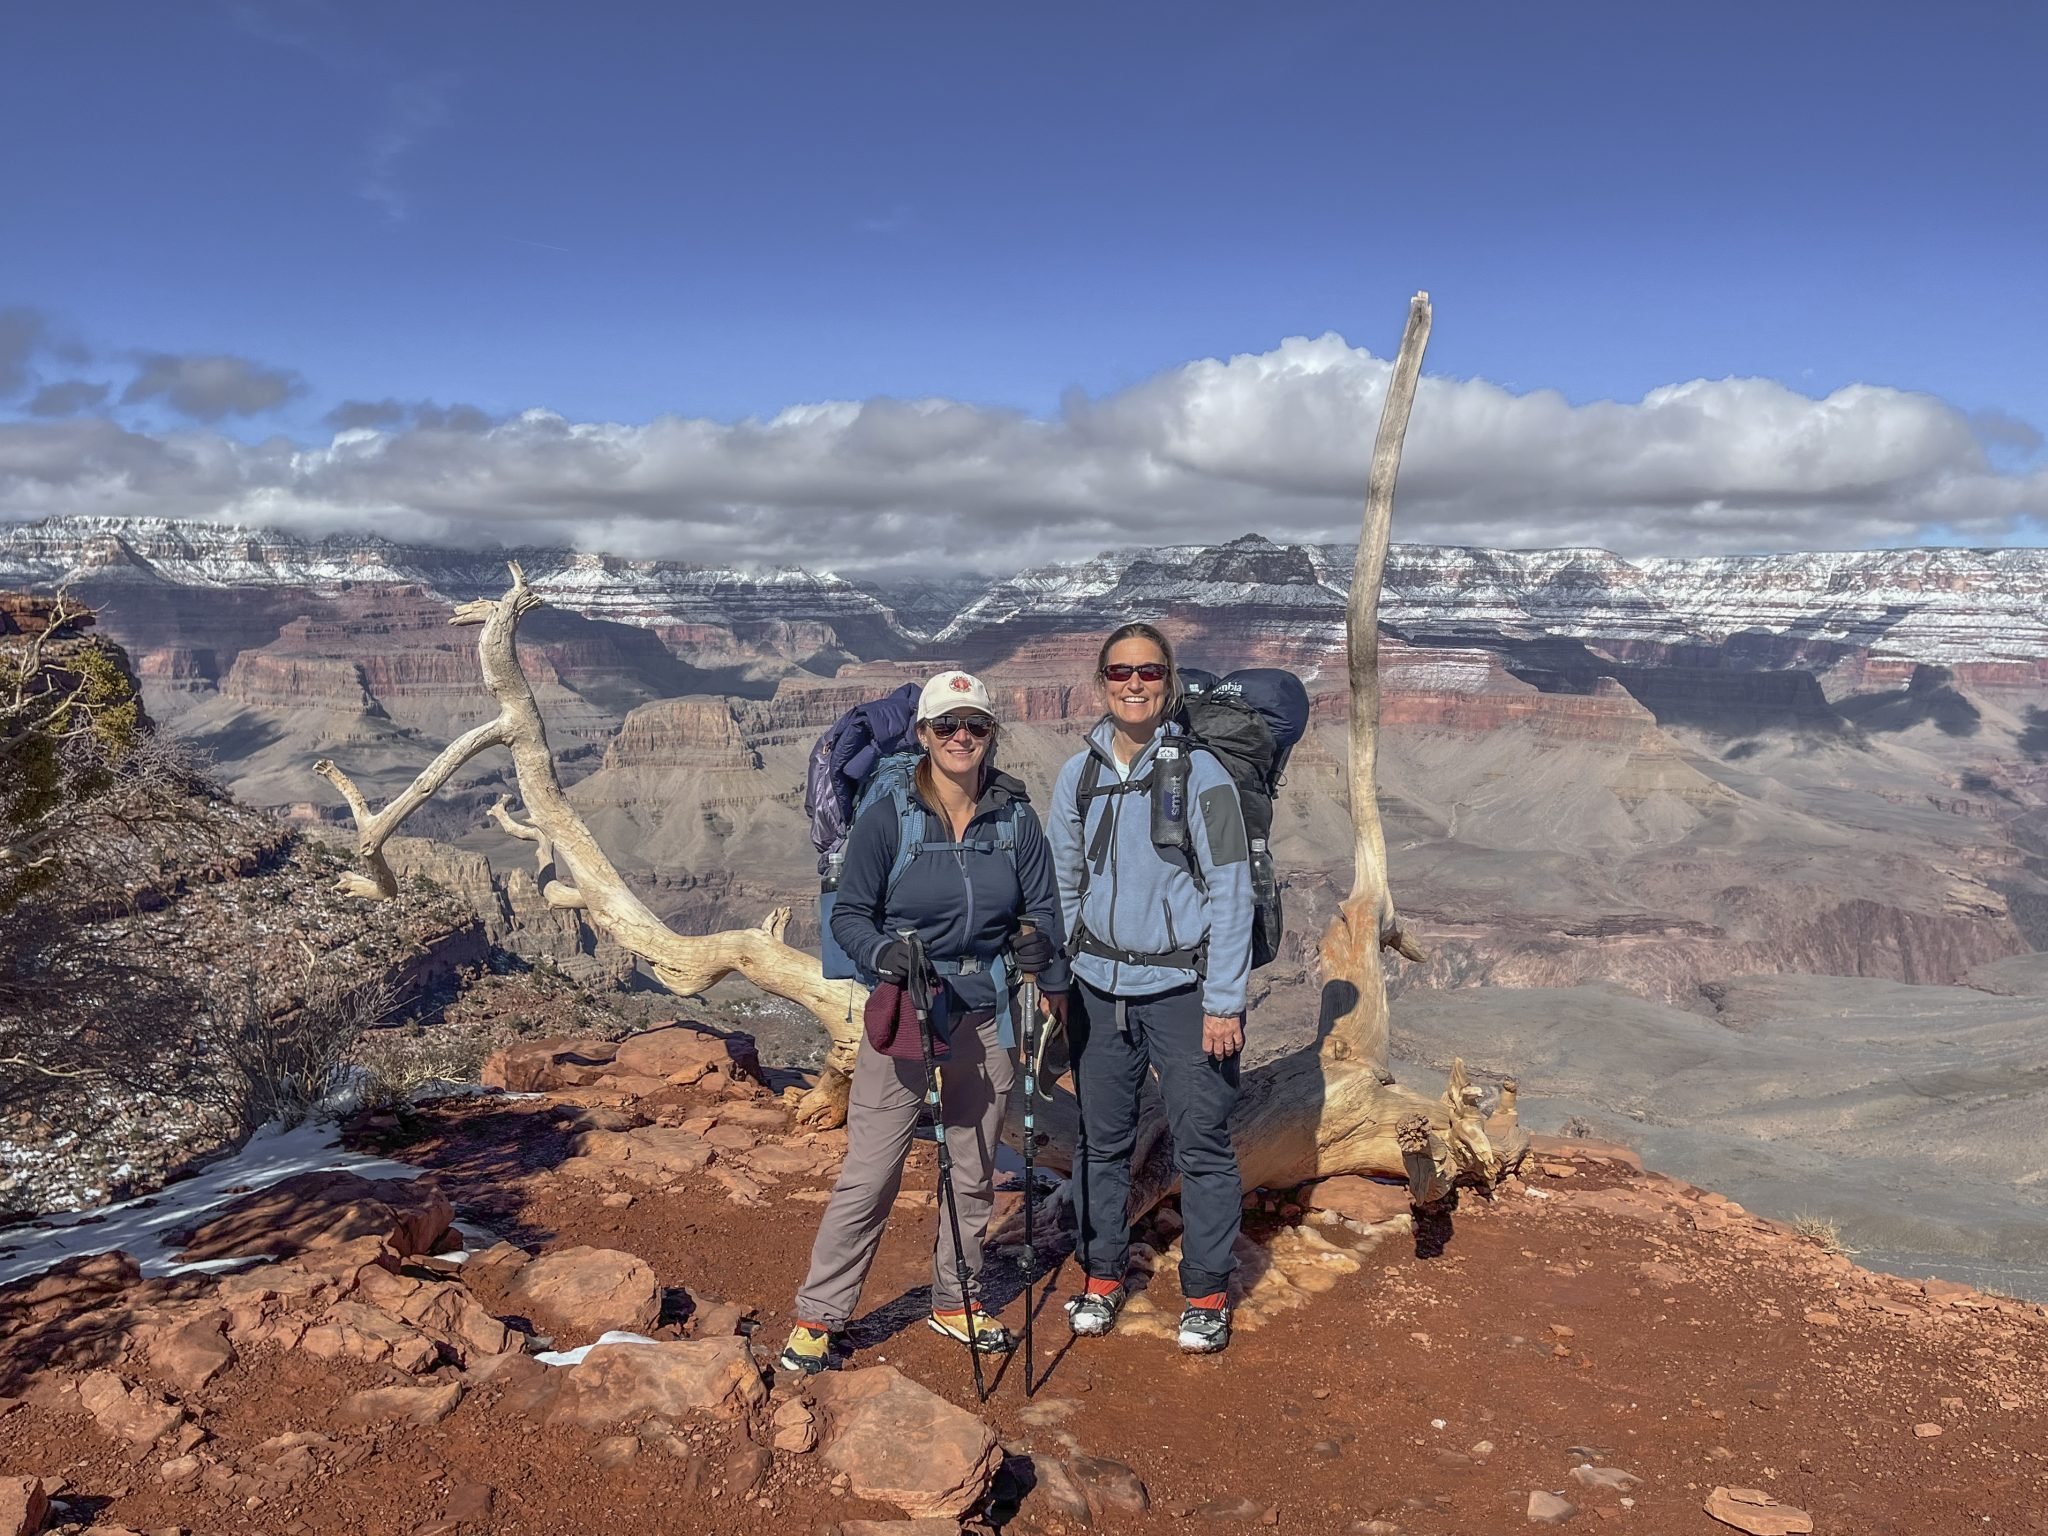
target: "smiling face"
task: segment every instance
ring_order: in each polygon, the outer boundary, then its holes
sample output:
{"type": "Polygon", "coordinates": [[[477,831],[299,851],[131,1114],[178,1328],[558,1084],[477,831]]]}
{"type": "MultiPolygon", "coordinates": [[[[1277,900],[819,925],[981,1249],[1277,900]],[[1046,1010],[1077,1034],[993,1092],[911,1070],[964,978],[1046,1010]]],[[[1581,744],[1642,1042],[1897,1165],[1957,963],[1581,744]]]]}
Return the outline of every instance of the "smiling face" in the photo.
{"type": "Polygon", "coordinates": [[[919,722],[917,736],[934,767],[951,777],[970,783],[986,759],[993,739],[994,722],[990,716],[976,708],[955,707],[935,719],[919,722]],[[986,734],[976,734],[976,726],[986,727],[986,734]]]}
{"type": "Polygon", "coordinates": [[[1164,718],[1172,686],[1171,666],[1158,643],[1144,636],[1133,636],[1117,641],[1104,656],[1102,683],[1107,711],[1123,731],[1132,736],[1149,736],[1164,718]],[[1140,669],[1157,672],[1156,678],[1147,679],[1140,669]],[[1129,668],[1126,676],[1116,676],[1129,668]]]}

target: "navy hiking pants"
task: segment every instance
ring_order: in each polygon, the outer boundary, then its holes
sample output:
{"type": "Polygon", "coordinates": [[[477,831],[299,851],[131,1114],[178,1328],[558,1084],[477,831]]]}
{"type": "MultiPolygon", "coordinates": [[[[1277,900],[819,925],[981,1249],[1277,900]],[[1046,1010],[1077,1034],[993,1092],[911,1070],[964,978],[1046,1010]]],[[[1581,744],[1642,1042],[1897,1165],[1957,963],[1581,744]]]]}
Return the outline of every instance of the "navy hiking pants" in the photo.
{"type": "Polygon", "coordinates": [[[1185,1225],[1179,1278],[1184,1296],[1204,1296],[1227,1289],[1240,1222],[1242,1195],[1239,1168],[1227,1124],[1239,1087],[1239,1057],[1214,1060],[1202,1048],[1203,1015],[1199,984],[1124,1002],[1124,1030],[1118,1028],[1117,999],[1078,978],[1070,996],[1069,1036],[1085,1145],[1074,1178],[1082,1267],[1089,1277],[1123,1282],[1130,1249],[1129,1201],[1140,1092],[1148,1069],[1157,1073],[1182,1186],[1180,1206],[1185,1225]]]}

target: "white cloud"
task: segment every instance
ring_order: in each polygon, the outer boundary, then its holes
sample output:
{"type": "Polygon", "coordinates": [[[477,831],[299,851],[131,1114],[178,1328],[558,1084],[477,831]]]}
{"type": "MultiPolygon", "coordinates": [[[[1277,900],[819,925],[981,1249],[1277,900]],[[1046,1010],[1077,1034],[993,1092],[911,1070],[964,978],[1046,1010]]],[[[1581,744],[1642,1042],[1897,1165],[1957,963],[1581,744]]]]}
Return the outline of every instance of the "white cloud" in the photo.
{"type": "MultiPolygon", "coordinates": [[[[946,400],[813,403],[736,424],[667,416],[644,424],[580,423],[538,410],[474,431],[412,415],[413,426],[347,430],[326,445],[246,444],[204,433],[151,436],[99,421],[0,426],[0,516],[125,512],[214,517],[316,531],[373,527],[402,538],[555,542],[724,563],[796,563],[844,570],[921,566],[940,556],[990,569],[1126,546],[1225,539],[1247,530],[1327,542],[1354,538],[1387,362],[1331,336],[1290,339],[1267,353],[1187,363],[1104,400],[1073,398],[1052,420],[946,400]]],[[[1573,405],[1553,392],[1516,393],[1481,380],[1424,379],[1411,424],[1396,513],[1397,539],[1502,546],[1601,545],[1626,554],[1855,547],[1926,540],[2027,541],[2048,517],[2048,468],[2003,472],[1988,459],[1978,424],[1937,397],[1859,384],[1818,400],[1766,379],[1701,380],[1657,389],[1638,402],[1573,405]]]]}

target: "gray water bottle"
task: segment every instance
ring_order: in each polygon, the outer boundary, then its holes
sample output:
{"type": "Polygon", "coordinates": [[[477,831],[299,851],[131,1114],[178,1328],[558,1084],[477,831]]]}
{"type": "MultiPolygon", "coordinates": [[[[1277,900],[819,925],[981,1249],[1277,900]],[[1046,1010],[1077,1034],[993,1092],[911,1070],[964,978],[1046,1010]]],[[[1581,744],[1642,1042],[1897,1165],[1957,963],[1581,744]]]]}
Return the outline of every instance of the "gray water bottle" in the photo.
{"type": "Polygon", "coordinates": [[[1155,846],[1178,848],[1185,845],[1189,762],[1180,745],[1169,738],[1158,746],[1154,759],[1151,804],[1151,839],[1155,846]]]}

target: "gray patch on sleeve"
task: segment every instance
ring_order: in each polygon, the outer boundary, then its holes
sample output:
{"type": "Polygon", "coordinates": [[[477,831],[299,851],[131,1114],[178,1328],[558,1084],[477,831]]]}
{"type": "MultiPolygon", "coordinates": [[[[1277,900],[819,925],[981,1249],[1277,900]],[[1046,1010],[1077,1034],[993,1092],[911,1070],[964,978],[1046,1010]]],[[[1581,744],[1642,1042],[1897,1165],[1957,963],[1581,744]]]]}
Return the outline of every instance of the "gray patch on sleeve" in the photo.
{"type": "Polygon", "coordinates": [[[1249,853],[1242,813],[1233,784],[1216,785],[1200,794],[1199,803],[1206,829],[1211,864],[1215,866],[1247,861],[1249,853]]]}

